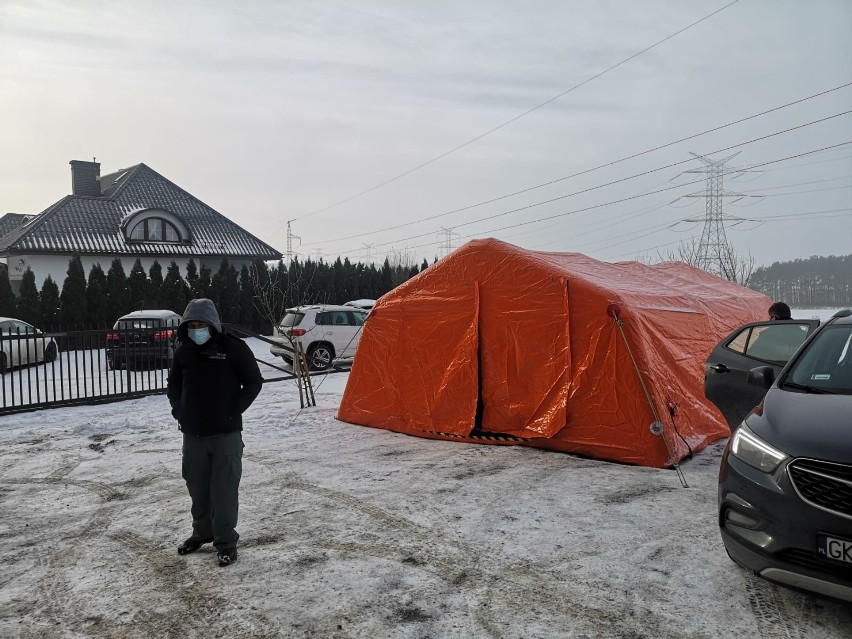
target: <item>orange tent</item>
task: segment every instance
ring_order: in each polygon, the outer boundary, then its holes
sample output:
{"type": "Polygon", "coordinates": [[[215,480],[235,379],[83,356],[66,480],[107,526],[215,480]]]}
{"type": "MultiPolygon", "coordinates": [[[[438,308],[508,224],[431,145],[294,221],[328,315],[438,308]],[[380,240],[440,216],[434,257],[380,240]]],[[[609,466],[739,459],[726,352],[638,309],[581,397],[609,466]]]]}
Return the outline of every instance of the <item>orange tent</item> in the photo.
{"type": "Polygon", "coordinates": [[[703,397],[704,361],[719,340],[743,323],[762,319],[772,300],[763,295],[676,261],[648,266],[637,262],[604,263],[576,253],[531,252],[493,239],[472,241],[381,298],[368,317],[338,414],[341,421],[432,438],[528,445],[637,465],[667,467],[730,433],[718,410],[703,397]]]}

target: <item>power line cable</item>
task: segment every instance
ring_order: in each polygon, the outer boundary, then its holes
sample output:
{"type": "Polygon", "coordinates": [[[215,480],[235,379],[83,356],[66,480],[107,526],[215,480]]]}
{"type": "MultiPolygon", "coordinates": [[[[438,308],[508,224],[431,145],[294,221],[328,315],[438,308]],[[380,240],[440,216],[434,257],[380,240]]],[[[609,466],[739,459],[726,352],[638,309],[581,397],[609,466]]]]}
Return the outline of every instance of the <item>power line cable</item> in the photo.
{"type": "MultiPolygon", "coordinates": [[[[852,208],[842,208],[791,214],[784,214],[749,218],[749,221],[758,221],[762,224],[768,221],[795,221],[792,218],[808,217],[810,219],[828,219],[840,217],[848,217],[848,215],[825,215],[836,213],[852,212],[852,208]],[[792,219],[777,219],[775,218],[790,218],[792,219]]],[[[606,241],[623,237],[631,236],[631,240],[649,236],[662,230],[673,229],[681,220],[676,220],[672,223],[666,222],[649,227],[632,230],[632,232],[610,237],[602,241],[606,241]],[[643,235],[635,235],[640,232],[643,235]]],[[[628,242],[620,242],[599,248],[595,250],[605,250],[628,242]]],[[[564,242],[564,240],[557,240],[559,241],[542,244],[538,246],[547,246],[559,242],[564,242]]],[[[572,239],[589,233],[590,232],[572,235],[572,239]]],[[[679,240],[667,244],[680,242],[679,240]]]]}
{"type": "Polygon", "coordinates": [[[839,190],[843,190],[852,188],[852,185],[848,185],[846,186],[832,187],[817,189],[813,189],[783,193],[770,194],[762,196],[763,198],[784,196],[791,195],[802,194],[806,194],[818,192],[825,192],[839,190]]]}
{"type": "MultiPolygon", "coordinates": [[[[839,209],[831,209],[821,211],[802,213],[779,214],[753,218],[763,221],[787,221],[787,219],[793,219],[803,217],[808,217],[818,215],[840,213],[852,212],[852,208],[843,208],[839,209]]],[[[826,219],[838,217],[848,217],[845,215],[825,215],[825,218],[810,218],[813,219],[826,219]]]]}
{"type": "MultiPolygon", "coordinates": [[[[830,219],[840,217],[848,217],[848,214],[836,215],[827,215],[819,217],[816,216],[825,213],[832,213],[845,211],[852,212],[852,209],[835,209],[831,210],[795,214],[789,214],[790,218],[798,216],[802,217],[813,216],[808,219],[830,219]]],[[[613,256],[617,258],[631,255],[635,255],[680,243],[683,240],[676,240],[643,249],[635,250],[613,256]]],[[[789,217],[786,215],[781,215],[777,216],[767,216],[767,218],[784,217],[789,217]]],[[[605,247],[597,250],[604,250],[612,247],[605,247]]],[[[766,219],[763,221],[777,221],[772,219],[766,219]]],[[[796,221],[794,220],[776,220],[779,221],[796,221]]]]}
{"type": "Polygon", "coordinates": [[[441,159],[450,155],[513,123],[621,66],[712,17],[737,3],[740,0],[734,0],[728,4],[628,57],[566,90],[506,121],[416,166],[359,192],[321,208],[309,212],[291,219],[290,222],[304,219],[308,217],[331,209],[379,189],[436,162],[441,159]]]}
{"type": "MultiPolygon", "coordinates": [[[[470,225],[541,206],[610,186],[674,167],[695,160],[687,157],[686,159],[605,183],[513,209],[482,217],[466,222],[455,224],[454,228],[470,225]]],[[[709,152],[705,155],[710,155],[741,147],[820,123],[852,113],[852,109],[840,113],[799,125],[740,143],[709,152]]],[[[433,234],[431,232],[426,232],[374,245],[378,247],[387,246],[392,244],[420,238],[433,234]]],[[[688,182],[686,182],[653,192],[659,192],[671,190],[703,182],[704,178],[688,182]]],[[[745,169],[737,169],[730,172],[736,173],[756,167],[750,166],[745,169]]],[[[342,251],[338,254],[357,253],[358,249],[347,251],[342,251]]],[[[834,145],[826,148],[834,148],[841,145],[834,145]]],[[[329,253],[325,255],[330,257],[334,253],[329,253]]],[[[845,141],[844,145],[850,143],[845,141]]]]}
{"type": "MultiPolygon", "coordinates": [[[[322,244],[348,240],[406,227],[493,203],[538,189],[546,187],[636,158],[687,141],[781,110],[833,92],[845,88],[852,86],[852,82],[849,82],[743,118],[718,126],[636,153],[562,177],[493,198],[420,219],[387,227],[336,238],[323,240],[322,244]]],[[[303,246],[311,246],[320,242],[304,243],[303,246]]]]}
{"type": "MultiPolygon", "coordinates": [[[[592,243],[593,244],[598,244],[614,239],[629,237],[630,239],[612,244],[609,244],[596,250],[609,249],[629,242],[635,239],[640,239],[656,233],[662,230],[671,229],[683,220],[677,220],[673,223],[665,222],[641,229],[637,229],[629,233],[625,233],[592,243]],[[642,235],[635,235],[640,232],[642,235]]],[[[810,219],[825,219],[833,217],[843,217],[839,215],[832,215],[824,217],[812,217],[817,215],[821,216],[828,213],[835,213],[852,210],[852,209],[835,209],[803,213],[793,214],[797,217],[807,217],[810,219]]],[[[744,221],[757,221],[762,223],[776,217],[788,217],[786,216],[769,216],[765,217],[754,217],[744,221]]]]}
{"type": "Polygon", "coordinates": [[[739,192],[747,194],[756,193],[769,190],[775,190],[821,183],[832,182],[852,178],[852,175],[846,175],[837,177],[803,182],[778,186],[742,191],[739,192]]]}
{"type": "Polygon", "coordinates": [[[797,164],[792,165],[783,167],[778,167],[771,169],[766,170],[765,172],[775,171],[782,170],[788,170],[794,168],[813,166],[852,158],[852,155],[847,155],[839,157],[827,159],[809,163],[805,163],[797,164]]]}
{"type": "MultiPolygon", "coordinates": [[[[579,209],[564,212],[544,217],[486,230],[476,233],[461,237],[460,239],[467,239],[480,236],[484,233],[492,233],[551,220],[570,215],[630,201],[690,184],[686,184],[633,195],[623,198],[579,209]]],[[[750,169],[762,166],[766,166],[818,153],[852,143],[851,140],[840,143],[761,163],[750,165],[750,169]]],[[[431,242],[425,244],[417,245],[407,248],[412,249],[427,247],[435,244],[431,242]]],[[[728,174],[737,172],[739,168],[727,172],[728,174]]],[[[696,183],[704,180],[696,180],[696,183]]]]}

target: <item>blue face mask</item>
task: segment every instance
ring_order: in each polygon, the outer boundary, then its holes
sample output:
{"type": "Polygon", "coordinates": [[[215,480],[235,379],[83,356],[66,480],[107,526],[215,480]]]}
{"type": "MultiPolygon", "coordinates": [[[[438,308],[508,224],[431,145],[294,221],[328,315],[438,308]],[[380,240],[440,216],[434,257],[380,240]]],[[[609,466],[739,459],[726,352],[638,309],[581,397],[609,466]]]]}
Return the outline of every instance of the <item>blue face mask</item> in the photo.
{"type": "Polygon", "coordinates": [[[198,345],[202,345],[207,342],[210,338],[210,332],[208,327],[195,329],[189,328],[187,330],[189,338],[198,345]]]}

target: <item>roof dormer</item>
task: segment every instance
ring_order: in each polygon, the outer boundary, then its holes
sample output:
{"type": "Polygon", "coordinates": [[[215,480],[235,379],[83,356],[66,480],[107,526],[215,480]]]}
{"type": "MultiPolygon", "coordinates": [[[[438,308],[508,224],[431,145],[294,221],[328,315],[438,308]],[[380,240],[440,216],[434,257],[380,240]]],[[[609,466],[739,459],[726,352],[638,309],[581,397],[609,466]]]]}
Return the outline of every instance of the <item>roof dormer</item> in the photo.
{"type": "Polygon", "coordinates": [[[121,224],[121,229],[126,241],[130,243],[155,243],[160,244],[164,243],[177,244],[191,242],[191,234],[185,223],[175,214],[164,209],[156,208],[150,208],[132,212],[126,216],[121,224]]]}

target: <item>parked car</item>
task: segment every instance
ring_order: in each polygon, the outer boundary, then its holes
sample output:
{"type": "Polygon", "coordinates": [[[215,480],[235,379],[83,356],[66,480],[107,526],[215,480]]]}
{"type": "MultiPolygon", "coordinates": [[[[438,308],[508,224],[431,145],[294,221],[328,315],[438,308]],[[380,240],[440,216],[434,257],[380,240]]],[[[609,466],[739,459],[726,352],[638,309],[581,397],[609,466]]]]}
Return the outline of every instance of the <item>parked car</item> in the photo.
{"type": "Polygon", "coordinates": [[[159,368],[170,367],[173,360],[178,328],[182,317],[171,310],[142,310],[132,312],[120,317],[106,337],[106,357],[109,368],[114,369],[159,368]]]}
{"type": "Polygon", "coordinates": [[[759,364],[747,372],[745,383],[729,384],[728,394],[753,396],[755,390],[766,393],[759,405],[750,411],[734,432],[724,451],[718,483],[718,521],[725,548],[733,561],[773,582],[852,602],[852,417],[852,310],[840,312],[815,330],[778,374],[776,364],[759,364]]]}
{"type": "Polygon", "coordinates": [[[733,431],[753,408],[759,404],[765,393],[765,389],[748,385],[746,381],[749,369],[763,365],[772,367],[776,376],[790,358],[819,324],[818,320],[806,320],[765,321],[746,324],[730,334],[717,345],[705,363],[705,396],[718,407],[733,431]]]}
{"type": "Polygon", "coordinates": [[[58,346],[53,338],[45,336],[41,331],[28,323],[17,319],[0,317],[0,342],[3,346],[0,350],[0,374],[4,374],[11,368],[29,364],[54,361],[58,354],[58,346]]]}
{"type": "Polygon", "coordinates": [[[274,338],[275,343],[269,348],[272,354],[283,358],[286,363],[292,366],[295,357],[294,342],[298,340],[304,350],[310,370],[319,371],[328,369],[333,363],[354,358],[362,327],[367,317],[367,311],[350,306],[327,305],[297,306],[288,310],[277,329],[278,337],[274,338]]]}
{"type": "Polygon", "coordinates": [[[375,306],[376,300],[370,299],[357,299],[359,300],[354,300],[344,303],[344,306],[349,306],[369,311],[375,306]]]}

